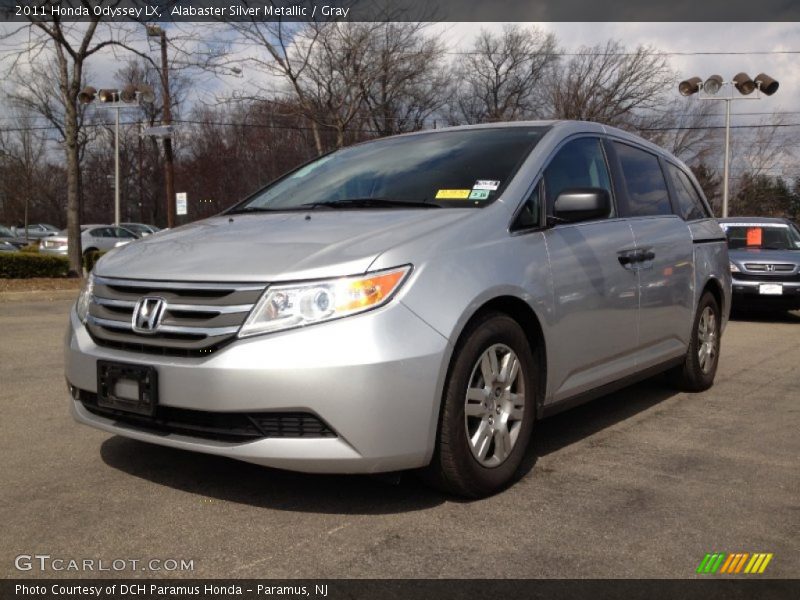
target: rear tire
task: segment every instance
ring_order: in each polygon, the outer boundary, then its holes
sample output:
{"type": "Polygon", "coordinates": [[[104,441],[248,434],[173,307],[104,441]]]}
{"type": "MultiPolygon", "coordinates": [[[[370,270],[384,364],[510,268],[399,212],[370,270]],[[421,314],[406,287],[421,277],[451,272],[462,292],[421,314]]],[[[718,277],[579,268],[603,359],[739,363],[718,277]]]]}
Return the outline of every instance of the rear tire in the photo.
{"type": "Polygon", "coordinates": [[[484,315],[468,328],[456,347],[445,387],[436,446],[432,461],[425,473],[429,482],[443,491],[465,497],[476,498],[488,496],[502,489],[514,480],[529,443],[535,418],[537,390],[539,382],[538,365],[525,334],[519,324],[506,314],[493,312],[484,315]]]}
{"type": "Polygon", "coordinates": [[[699,392],[709,389],[713,384],[719,360],[721,333],[721,312],[716,299],[710,292],[705,292],[699,302],[694,321],[691,340],[683,364],[669,372],[671,382],[679,389],[689,392],[699,392]]]}

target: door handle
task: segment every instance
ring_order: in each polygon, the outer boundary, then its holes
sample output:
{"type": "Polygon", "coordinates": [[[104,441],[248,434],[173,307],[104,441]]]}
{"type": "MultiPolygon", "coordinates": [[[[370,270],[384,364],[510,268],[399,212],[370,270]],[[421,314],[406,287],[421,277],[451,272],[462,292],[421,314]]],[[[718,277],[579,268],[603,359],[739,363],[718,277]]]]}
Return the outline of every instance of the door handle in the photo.
{"type": "Polygon", "coordinates": [[[641,251],[639,255],[638,262],[645,262],[654,260],[656,255],[653,251],[641,251]]]}
{"type": "Polygon", "coordinates": [[[636,254],[636,250],[624,250],[619,252],[618,253],[618,261],[623,267],[628,268],[632,265],[637,261],[636,254]]]}
{"type": "Polygon", "coordinates": [[[622,266],[627,268],[635,264],[651,261],[655,259],[655,253],[651,250],[638,249],[636,250],[627,250],[619,252],[618,260],[622,266]]]}

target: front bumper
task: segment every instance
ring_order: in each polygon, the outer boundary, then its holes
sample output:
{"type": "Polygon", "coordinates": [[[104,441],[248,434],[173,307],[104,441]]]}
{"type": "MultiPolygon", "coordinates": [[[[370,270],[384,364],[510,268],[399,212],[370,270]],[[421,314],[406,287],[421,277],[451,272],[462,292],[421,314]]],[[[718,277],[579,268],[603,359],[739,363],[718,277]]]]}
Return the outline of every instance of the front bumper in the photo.
{"type": "Polygon", "coordinates": [[[177,448],[214,454],[274,467],[310,472],[369,473],[421,467],[430,461],[434,444],[439,405],[449,351],[447,340],[398,301],[380,309],[331,322],[285,332],[237,340],[207,357],[179,358],[132,352],[97,345],[72,310],[65,348],[66,377],[69,385],[94,394],[97,390],[97,359],[154,366],[158,370],[159,406],[214,412],[303,412],[315,414],[332,428],[337,437],[263,438],[242,443],[200,438],[172,432],[165,433],[125,424],[89,411],[80,400],[70,399],[72,415],[78,422],[131,438],[177,448]]]}
{"type": "Polygon", "coordinates": [[[783,281],[757,280],[738,280],[734,278],[732,282],[733,302],[733,307],[759,307],[792,310],[800,308],[800,282],[795,281],[789,282],[783,281]],[[782,294],[761,294],[761,285],[780,285],[782,294]]]}

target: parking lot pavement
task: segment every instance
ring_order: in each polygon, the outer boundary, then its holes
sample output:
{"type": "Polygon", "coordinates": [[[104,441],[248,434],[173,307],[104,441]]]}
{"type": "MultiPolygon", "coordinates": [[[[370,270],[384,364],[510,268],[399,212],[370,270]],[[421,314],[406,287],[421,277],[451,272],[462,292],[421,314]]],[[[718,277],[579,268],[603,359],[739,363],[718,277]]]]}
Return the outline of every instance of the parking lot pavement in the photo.
{"type": "MultiPolygon", "coordinates": [[[[0,386],[2,468],[0,472],[0,520],[3,524],[0,577],[43,576],[37,569],[19,573],[13,563],[19,554],[46,554],[64,559],[193,559],[194,572],[119,572],[120,576],[269,577],[691,577],[707,552],[769,552],[775,554],[763,577],[796,577],[800,571],[800,372],[797,368],[800,333],[800,316],[732,321],[723,339],[722,360],[715,388],[698,396],[676,393],[657,381],[646,382],[536,425],[530,471],[510,489],[492,498],[461,503],[428,490],[411,476],[396,485],[369,477],[299,475],[135,442],[75,424],[68,415],[61,346],[69,300],[0,302],[0,386]]],[[[49,576],[112,576],[116,573],[48,572],[49,576]]]]}

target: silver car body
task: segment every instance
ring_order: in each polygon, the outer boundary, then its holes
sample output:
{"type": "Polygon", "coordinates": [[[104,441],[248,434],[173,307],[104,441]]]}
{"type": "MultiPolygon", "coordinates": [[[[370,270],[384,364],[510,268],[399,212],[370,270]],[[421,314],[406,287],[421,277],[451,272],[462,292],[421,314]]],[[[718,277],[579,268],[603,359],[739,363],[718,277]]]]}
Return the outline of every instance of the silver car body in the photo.
{"type": "MultiPolygon", "coordinates": [[[[557,122],[535,147],[498,200],[482,209],[330,211],[218,216],[143,240],[105,256],[96,266],[95,298],[119,292],[116,306],[91,305],[88,329],[72,310],[66,342],[66,372],[75,420],[109,432],[167,446],[216,454],[270,466],[310,472],[381,472],[419,467],[429,463],[434,449],[442,392],[456,341],[471,317],[490,303],[519,317],[532,337],[539,338],[545,353],[546,383],[538,415],[553,413],[627,382],[679,363],[686,354],[699,296],[708,288],[719,298],[725,325],[730,307],[731,281],[726,243],[716,220],[708,218],[687,222],[676,216],[617,218],[510,232],[512,220],[554,154],[568,140],[581,136],[620,139],[680,164],[661,149],[625,132],[591,123],[557,122]],[[207,438],[180,431],[152,431],[92,412],[83,401],[98,391],[98,359],[157,367],[159,404],[178,410],[233,414],[281,412],[316,414],[335,434],[325,437],[269,437],[241,442],[207,438]],[[276,283],[351,275],[412,264],[412,271],[394,298],[384,306],[358,315],[293,330],[239,339],[234,334],[263,289],[276,283]],[[221,314],[213,318],[213,335],[229,335],[225,345],[208,354],[144,353],[131,341],[130,314],[138,289],[174,300],[214,288],[227,290],[241,312],[221,314]],[[654,251],[654,260],[637,270],[622,267],[618,253],[645,247],[654,251]]],[[[203,325],[174,313],[163,321],[174,327],[203,325]]]]}
{"type": "MultiPolygon", "coordinates": [[[[111,225],[81,225],[81,248],[84,253],[94,250],[105,252],[135,240],[138,236],[134,233],[124,228],[111,225]]],[[[39,249],[40,253],[66,256],[68,251],[68,240],[66,235],[58,235],[41,240],[39,249]]]]}
{"type": "Polygon", "coordinates": [[[30,224],[27,228],[27,236],[26,233],[26,228],[23,226],[14,228],[15,235],[21,238],[34,239],[40,239],[57,235],[59,231],[56,227],[48,224],[30,224]]]}

